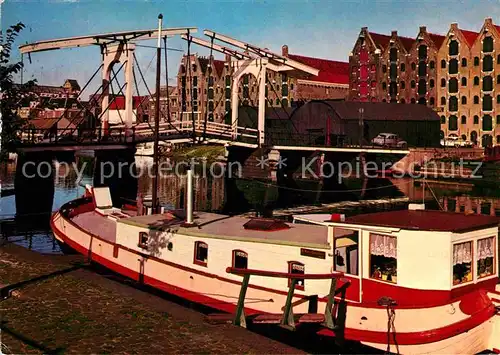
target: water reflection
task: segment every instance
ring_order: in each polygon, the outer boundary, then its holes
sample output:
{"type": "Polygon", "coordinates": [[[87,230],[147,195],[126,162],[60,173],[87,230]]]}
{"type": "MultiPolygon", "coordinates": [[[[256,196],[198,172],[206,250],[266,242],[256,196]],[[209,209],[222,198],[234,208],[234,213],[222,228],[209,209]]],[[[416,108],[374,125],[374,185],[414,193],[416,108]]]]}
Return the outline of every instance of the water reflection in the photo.
{"type": "MultiPolygon", "coordinates": [[[[195,190],[195,209],[201,211],[214,211],[233,214],[255,211],[262,215],[272,215],[272,211],[278,209],[282,211],[294,206],[310,205],[315,206],[323,205],[338,201],[353,201],[407,197],[411,201],[420,202],[425,200],[429,208],[442,208],[449,211],[478,213],[492,215],[500,215],[500,199],[497,191],[480,189],[471,184],[445,184],[427,182],[425,190],[420,183],[410,179],[349,179],[340,184],[309,180],[281,180],[279,187],[276,182],[251,179],[227,179],[223,177],[214,177],[196,171],[194,184],[195,190]]],[[[45,253],[56,253],[60,251],[52,236],[48,223],[34,225],[27,217],[28,222],[18,223],[20,216],[16,212],[16,197],[13,193],[16,167],[15,163],[2,163],[0,167],[0,182],[3,190],[9,193],[0,199],[2,242],[12,242],[45,253]]],[[[54,212],[63,204],[83,194],[85,184],[92,184],[94,169],[92,158],[78,160],[77,168],[86,163],[80,182],[73,166],[54,162],[54,196],[51,205],[54,212]]],[[[159,179],[159,196],[161,204],[175,208],[183,208],[186,203],[186,191],[187,183],[185,175],[166,174],[159,179]]],[[[151,167],[152,158],[142,157],[136,161],[139,174],[137,182],[138,191],[146,196],[152,194],[150,174],[142,173],[151,167]]],[[[338,207],[329,207],[325,211],[352,214],[373,212],[375,207],[355,207],[347,211],[338,207]]],[[[385,209],[401,208],[402,206],[383,205],[385,209]]]]}

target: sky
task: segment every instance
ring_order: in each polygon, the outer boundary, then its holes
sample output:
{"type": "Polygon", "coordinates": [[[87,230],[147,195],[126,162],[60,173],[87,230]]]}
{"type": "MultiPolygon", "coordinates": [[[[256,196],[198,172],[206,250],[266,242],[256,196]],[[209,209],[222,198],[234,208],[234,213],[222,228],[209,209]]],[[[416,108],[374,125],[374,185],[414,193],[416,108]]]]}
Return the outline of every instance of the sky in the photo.
{"type": "MultiPolygon", "coordinates": [[[[203,29],[209,29],[281,53],[281,46],[287,43],[290,53],[342,61],[348,61],[348,57],[361,28],[366,26],[373,32],[389,34],[394,29],[402,36],[416,37],[420,25],[425,25],[430,32],[446,34],[451,23],[457,22],[460,28],[479,31],[486,17],[492,17],[495,23],[500,24],[500,0],[482,0],[464,1],[448,0],[434,1],[412,0],[275,0],[269,1],[231,0],[164,1],[142,0],[51,0],[1,0],[1,27],[4,31],[8,26],[22,21],[27,27],[21,34],[17,44],[57,38],[130,30],[157,28],[157,14],[162,13],[164,17],[164,27],[198,27],[198,33],[194,36],[203,37],[203,29]]],[[[66,78],[77,79],[82,87],[100,65],[100,53],[98,47],[87,47],[35,53],[31,55],[31,63],[25,58],[24,80],[35,79],[41,84],[61,86],[66,78]]],[[[146,79],[150,88],[154,89],[155,49],[137,48],[138,63],[146,75],[146,79]]],[[[182,52],[168,51],[168,75],[170,83],[174,82],[182,52]]],[[[179,38],[172,38],[167,45],[171,48],[187,51],[187,44],[179,38]]],[[[82,98],[87,98],[100,84],[98,75],[82,98]]],[[[191,51],[207,56],[209,51],[193,44],[191,51]]],[[[155,46],[155,41],[145,41],[140,44],[155,46]]],[[[21,56],[17,49],[12,58],[20,60],[21,56]]],[[[165,68],[162,68],[162,83],[165,83],[165,68]]],[[[140,85],[140,95],[145,93],[144,85],[140,85]]]]}

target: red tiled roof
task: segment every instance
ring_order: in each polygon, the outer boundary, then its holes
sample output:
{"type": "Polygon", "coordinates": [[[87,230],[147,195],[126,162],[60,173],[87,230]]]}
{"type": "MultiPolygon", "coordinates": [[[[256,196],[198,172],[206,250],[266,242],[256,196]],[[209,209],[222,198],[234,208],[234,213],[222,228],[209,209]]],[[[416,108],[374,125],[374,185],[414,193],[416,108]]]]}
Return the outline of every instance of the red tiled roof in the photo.
{"type": "Polygon", "coordinates": [[[319,71],[318,75],[311,78],[309,80],[321,82],[333,83],[340,84],[349,84],[349,63],[337,61],[315,58],[298,55],[289,54],[289,58],[291,59],[312,67],[318,69],[319,71]]]}
{"type": "Polygon", "coordinates": [[[409,52],[415,41],[415,39],[413,38],[398,36],[407,52],[409,52]]]}
{"type": "Polygon", "coordinates": [[[476,39],[478,35],[478,33],[476,32],[465,30],[460,29],[460,30],[466,39],[470,47],[472,46],[476,39]]]}
{"type": "Polygon", "coordinates": [[[222,75],[225,63],[224,61],[220,60],[214,60],[213,63],[216,72],[219,77],[222,75]]]}
{"type": "MultiPolygon", "coordinates": [[[[111,103],[109,107],[110,110],[124,110],[125,108],[125,97],[123,96],[118,96],[113,100],[110,96],[109,100],[111,103]]],[[[145,97],[138,96],[134,96],[133,99],[133,108],[135,109],[140,106],[142,102],[144,106],[148,101],[145,97]]]]}
{"type": "Polygon", "coordinates": [[[385,49],[389,43],[391,38],[391,36],[375,33],[370,32],[369,34],[374,42],[378,48],[383,49],[385,49]]]}
{"type": "Polygon", "coordinates": [[[428,33],[429,36],[434,43],[437,48],[440,48],[445,38],[446,37],[441,35],[430,33],[428,33]]]}
{"type": "Polygon", "coordinates": [[[498,25],[493,25],[499,34],[500,34],[500,26],[498,25]]]}
{"type": "Polygon", "coordinates": [[[428,210],[402,210],[396,211],[373,213],[365,214],[346,218],[346,223],[353,224],[377,226],[399,228],[408,230],[447,231],[459,233],[475,230],[498,226],[500,218],[486,215],[467,215],[459,213],[428,210]]]}

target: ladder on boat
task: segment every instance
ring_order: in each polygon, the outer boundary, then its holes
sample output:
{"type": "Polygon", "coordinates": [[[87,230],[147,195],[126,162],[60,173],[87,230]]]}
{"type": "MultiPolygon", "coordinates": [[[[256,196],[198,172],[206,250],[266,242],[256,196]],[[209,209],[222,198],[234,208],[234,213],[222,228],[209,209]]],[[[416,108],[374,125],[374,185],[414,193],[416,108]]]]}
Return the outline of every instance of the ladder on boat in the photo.
{"type": "Polygon", "coordinates": [[[208,316],[208,320],[214,323],[231,322],[235,325],[243,327],[247,327],[247,319],[254,324],[277,324],[286,329],[295,330],[297,323],[302,324],[306,323],[313,324],[318,324],[333,331],[337,338],[342,339],[345,324],[346,308],[345,296],[347,287],[350,285],[350,281],[344,279],[342,286],[337,288],[337,281],[341,279],[345,274],[338,272],[326,274],[305,274],[273,272],[261,270],[249,269],[243,269],[228,267],[226,270],[227,273],[243,276],[241,287],[235,314],[212,314],[208,316]],[[251,275],[264,277],[285,278],[290,279],[289,288],[285,304],[281,309],[283,314],[258,314],[253,316],[247,317],[244,312],[246,292],[249,286],[249,281],[251,275]],[[306,296],[297,301],[292,302],[296,286],[299,279],[302,280],[331,280],[330,291],[328,295],[324,297],[327,301],[324,314],[317,313],[318,303],[318,295],[306,296]],[[301,304],[309,302],[308,309],[308,313],[295,315],[292,308],[301,304]],[[339,294],[339,300],[334,299],[339,294]]]}

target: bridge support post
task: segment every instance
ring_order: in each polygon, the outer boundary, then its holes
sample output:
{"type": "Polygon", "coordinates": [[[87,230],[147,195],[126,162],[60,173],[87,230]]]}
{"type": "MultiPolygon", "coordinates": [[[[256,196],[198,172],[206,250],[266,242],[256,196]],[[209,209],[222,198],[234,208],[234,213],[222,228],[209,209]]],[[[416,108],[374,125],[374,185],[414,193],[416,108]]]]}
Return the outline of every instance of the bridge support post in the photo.
{"type": "Polygon", "coordinates": [[[109,90],[111,73],[114,63],[125,63],[125,83],[126,87],[125,92],[125,106],[124,123],[127,128],[131,127],[133,123],[133,70],[134,60],[135,44],[131,43],[121,43],[121,44],[110,46],[105,48],[103,54],[103,73],[102,108],[104,111],[101,118],[102,122],[106,122],[105,125],[109,125],[109,112],[108,108],[109,102],[109,90]]]}
{"type": "Polygon", "coordinates": [[[52,161],[53,157],[52,152],[37,152],[35,153],[20,153],[17,160],[15,178],[14,182],[15,186],[16,221],[18,226],[33,226],[38,224],[48,226],[50,216],[52,209],[54,193],[55,189],[54,184],[54,172],[55,168],[52,161]]]}
{"type": "Polygon", "coordinates": [[[242,76],[249,74],[255,76],[259,84],[258,123],[257,121],[258,137],[258,143],[261,148],[265,142],[265,104],[266,96],[265,98],[266,71],[268,60],[267,58],[258,58],[256,59],[236,61],[232,62],[233,70],[234,68],[232,94],[231,100],[232,112],[231,120],[233,127],[233,139],[237,139],[239,97],[238,92],[239,82],[242,76]]]}

